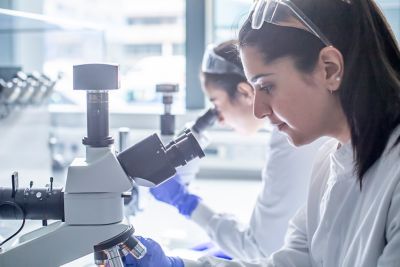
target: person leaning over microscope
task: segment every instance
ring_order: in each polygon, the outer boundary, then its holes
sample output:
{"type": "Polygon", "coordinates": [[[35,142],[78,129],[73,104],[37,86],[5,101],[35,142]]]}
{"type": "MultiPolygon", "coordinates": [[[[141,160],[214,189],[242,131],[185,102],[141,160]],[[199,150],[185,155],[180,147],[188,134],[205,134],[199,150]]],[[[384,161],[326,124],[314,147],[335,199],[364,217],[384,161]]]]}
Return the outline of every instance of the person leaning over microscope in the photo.
{"type": "Polygon", "coordinates": [[[323,136],[333,137],[318,151],[310,182],[307,202],[290,221],[284,245],[269,257],[255,262],[235,260],[230,261],[208,256],[194,262],[177,257],[167,257],[155,241],[140,237],[149,253],[140,260],[132,259],[132,266],[185,267],[262,267],[284,266],[309,267],[360,267],[391,267],[400,266],[400,73],[400,49],[393,33],[377,3],[373,0],[258,0],[239,32],[239,50],[247,78],[255,88],[254,114],[261,119],[267,118],[297,146],[303,146],[323,136]]]}
{"type": "MultiPolygon", "coordinates": [[[[273,129],[266,148],[266,158],[265,166],[262,171],[262,185],[248,225],[242,224],[233,215],[217,213],[198,196],[191,193],[188,189],[179,173],[168,181],[149,190],[155,198],[176,207],[180,214],[192,220],[205,230],[212,240],[221,248],[223,253],[231,257],[244,260],[252,260],[267,257],[282,246],[289,220],[306,200],[308,183],[315,154],[322,142],[318,141],[300,148],[296,148],[289,144],[285,136],[273,129]]],[[[218,111],[218,122],[228,126],[240,134],[248,136],[253,134],[266,125],[266,121],[255,118],[253,114],[253,105],[254,91],[251,85],[247,82],[239,56],[236,41],[230,40],[215,46],[209,46],[204,54],[201,72],[201,81],[204,92],[218,111]]]]}

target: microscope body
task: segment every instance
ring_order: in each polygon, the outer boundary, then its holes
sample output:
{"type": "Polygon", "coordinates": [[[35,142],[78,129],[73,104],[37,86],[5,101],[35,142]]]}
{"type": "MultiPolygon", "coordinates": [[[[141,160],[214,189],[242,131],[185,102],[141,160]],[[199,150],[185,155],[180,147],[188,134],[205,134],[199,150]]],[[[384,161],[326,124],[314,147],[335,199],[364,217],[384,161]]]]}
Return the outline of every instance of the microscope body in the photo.
{"type": "Polygon", "coordinates": [[[62,265],[93,252],[94,245],[111,238],[127,230],[130,226],[122,222],[123,218],[123,200],[120,194],[131,189],[131,182],[119,165],[111,146],[110,148],[87,148],[90,155],[87,159],[75,159],[69,168],[64,196],[64,203],[65,221],[58,221],[21,236],[12,246],[0,252],[0,266],[4,267],[13,266],[33,266],[52,267],[62,265]]]}
{"type": "Polygon", "coordinates": [[[164,143],[170,142],[173,138],[175,134],[175,116],[172,112],[173,99],[173,95],[179,91],[179,84],[172,84],[166,83],[164,84],[156,84],[156,92],[162,94],[162,101],[164,108],[164,112],[160,116],[160,130],[161,138],[164,143]]]}
{"type": "MultiPolygon", "coordinates": [[[[31,266],[52,267],[62,265],[93,252],[93,246],[103,241],[111,238],[127,230],[130,225],[122,223],[124,218],[123,209],[123,193],[132,189],[133,182],[125,173],[116,157],[113,143],[98,147],[86,144],[86,158],[78,158],[73,161],[68,170],[64,194],[64,221],[58,221],[21,236],[11,246],[0,252],[0,266],[4,267],[13,266],[31,266]]],[[[105,84],[96,77],[95,81],[104,89],[118,88],[117,75],[119,66],[112,66],[99,76],[110,84],[105,84]],[[111,71],[111,76],[107,74],[111,71]]],[[[84,84],[94,77],[86,72],[84,84]]],[[[108,134],[108,121],[103,127],[107,127],[108,134]]],[[[95,69],[93,73],[97,73],[100,69],[95,69]]]]}
{"type": "MultiPolygon", "coordinates": [[[[203,157],[204,153],[196,139],[189,130],[164,146],[156,133],[115,155],[113,138],[109,136],[108,117],[108,90],[119,88],[118,65],[96,64],[74,65],[74,89],[86,88],[87,94],[87,135],[82,141],[86,148],[86,158],[76,158],[69,167],[64,192],[57,190],[63,196],[59,205],[52,205],[52,209],[57,209],[53,214],[62,214],[49,218],[46,210],[47,204],[45,196],[34,194],[28,196],[37,203],[36,197],[42,201],[37,213],[33,212],[28,199],[24,198],[26,190],[18,189],[13,178],[13,190],[0,188],[0,203],[9,202],[23,211],[23,219],[60,219],[60,220],[19,237],[11,246],[0,251],[0,267],[31,266],[52,267],[62,265],[94,252],[95,263],[99,266],[120,267],[124,266],[120,258],[129,254],[139,259],[146,254],[146,248],[133,236],[134,230],[132,225],[124,223],[124,198],[135,183],[140,178],[151,186],[161,183],[176,173],[176,167],[184,165],[197,157],[203,157]],[[25,214],[35,214],[30,217],[25,214]]],[[[0,211],[0,218],[15,219],[15,213],[0,211]]]]}
{"type": "Polygon", "coordinates": [[[113,146],[99,148],[87,147],[86,158],[76,158],[68,169],[64,198],[65,221],[70,224],[106,224],[115,223],[121,221],[123,217],[123,204],[122,193],[128,191],[132,188],[133,182],[125,173],[115,155],[113,146]]]}

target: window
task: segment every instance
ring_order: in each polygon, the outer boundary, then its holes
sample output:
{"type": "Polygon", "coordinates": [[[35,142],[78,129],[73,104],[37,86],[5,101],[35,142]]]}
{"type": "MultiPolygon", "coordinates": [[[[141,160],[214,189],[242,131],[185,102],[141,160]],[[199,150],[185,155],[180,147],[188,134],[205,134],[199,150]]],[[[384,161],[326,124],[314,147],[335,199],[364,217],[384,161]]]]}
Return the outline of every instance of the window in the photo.
{"type": "Polygon", "coordinates": [[[184,44],[180,43],[174,43],[172,49],[173,47],[173,55],[184,55],[185,53],[185,48],[184,44]]]}
{"type": "MultiPolygon", "coordinates": [[[[89,0],[85,1],[77,0],[44,0],[44,14],[52,17],[88,23],[105,30],[103,31],[78,31],[71,33],[65,32],[46,34],[45,41],[45,71],[59,70],[64,72],[65,76],[72,75],[71,65],[90,62],[114,62],[120,64],[121,84],[121,89],[110,93],[110,111],[116,111],[121,110],[130,112],[147,110],[154,113],[154,108],[161,110],[162,106],[159,95],[154,91],[157,83],[179,83],[180,91],[175,98],[174,107],[179,111],[185,108],[185,56],[184,52],[185,42],[185,0],[118,0],[110,2],[109,0],[89,0]]],[[[85,101],[84,97],[71,90],[72,85],[68,84],[57,92],[65,97],[60,99],[69,99],[79,105],[84,105],[85,101]]],[[[72,80],[72,76],[64,80],[72,80]]]]}
{"type": "Polygon", "coordinates": [[[247,18],[248,12],[252,4],[252,0],[216,0],[212,2],[212,22],[213,20],[212,38],[211,42],[217,43],[231,39],[236,39],[239,27],[243,21],[247,18]]]}
{"type": "Polygon", "coordinates": [[[127,24],[130,25],[151,25],[168,24],[172,24],[177,23],[178,18],[176,17],[170,16],[160,17],[162,16],[158,17],[128,17],[127,20],[127,24]]]}
{"type": "MultiPolygon", "coordinates": [[[[213,23],[211,33],[211,42],[218,43],[230,39],[236,38],[240,24],[247,18],[248,12],[251,7],[252,1],[250,0],[214,0],[212,3],[212,19],[213,23]]],[[[395,34],[398,41],[400,41],[400,0],[377,0],[377,2],[383,11],[395,34]]]]}
{"type": "Polygon", "coordinates": [[[393,31],[399,43],[400,41],[400,0],[379,0],[377,1],[382,10],[391,26],[393,31]]]}
{"type": "Polygon", "coordinates": [[[141,57],[151,55],[161,56],[162,54],[162,45],[160,44],[127,44],[129,45],[125,45],[125,53],[128,55],[132,55],[137,57],[141,57]]]}

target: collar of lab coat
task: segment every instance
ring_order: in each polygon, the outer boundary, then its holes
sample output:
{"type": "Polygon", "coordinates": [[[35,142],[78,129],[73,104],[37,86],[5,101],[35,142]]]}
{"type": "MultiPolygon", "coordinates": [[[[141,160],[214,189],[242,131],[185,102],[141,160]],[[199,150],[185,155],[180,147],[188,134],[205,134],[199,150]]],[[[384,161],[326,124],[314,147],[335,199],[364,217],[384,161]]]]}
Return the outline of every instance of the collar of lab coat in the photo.
{"type": "MultiPolygon", "coordinates": [[[[341,145],[337,144],[338,149],[337,149],[330,154],[330,177],[328,182],[334,182],[342,180],[352,179],[355,175],[355,162],[351,142],[341,145]]],[[[389,139],[383,154],[389,153],[395,142],[400,134],[400,125],[394,129],[390,138],[389,139]]]]}
{"type": "Polygon", "coordinates": [[[349,142],[343,145],[342,145],[336,150],[330,154],[330,177],[336,180],[349,179],[354,176],[354,165],[355,167],[353,153],[351,142],[349,142]]]}

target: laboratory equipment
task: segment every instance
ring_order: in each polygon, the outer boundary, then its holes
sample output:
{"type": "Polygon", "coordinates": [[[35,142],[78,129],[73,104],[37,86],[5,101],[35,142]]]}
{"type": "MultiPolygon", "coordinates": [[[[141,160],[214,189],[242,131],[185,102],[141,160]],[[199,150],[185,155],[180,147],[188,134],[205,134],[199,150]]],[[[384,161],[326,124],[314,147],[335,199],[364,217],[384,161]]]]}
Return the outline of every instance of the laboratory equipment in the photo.
{"type": "Polygon", "coordinates": [[[206,132],[209,128],[213,126],[218,118],[218,112],[216,108],[209,108],[205,113],[200,116],[193,122],[191,122],[187,124],[186,125],[184,130],[185,130],[189,129],[193,134],[203,149],[208,146],[210,140],[206,132]]]}
{"type": "Polygon", "coordinates": [[[50,78],[44,74],[37,72],[32,72],[31,74],[27,74],[19,67],[0,67],[0,119],[6,117],[14,110],[20,109],[32,105],[37,106],[42,104],[52,93],[56,84],[61,77],[61,74],[55,79],[50,78]]]}
{"type": "MultiPolygon", "coordinates": [[[[210,139],[206,130],[213,126],[218,116],[218,112],[215,108],[211,108],[201,115],[194,121],[187,123],[184,128],[178,135],[182,134],[186,131],[190,131],[196,139],[200,145],[203,150],[210,144],[210,139]]],[[[179,180],[184,184],[187,185],[191,183],[198,173],[200,168],[200,163],[199,159],[195,159],[184,166],[177,168],[177,172],[179,176],[179,180]]]]}
{"type": "Polygon", "coordinates": [[[12,78],[11,80],[7,81],[6,82],[3,78],[0,85],[2,88],[1,100],[0,100],[2,105],[10,105],[14,104],[20,95],[21,93],[22,82],[17,78],[12,78]]]}
{"type": "Polygon", "coordinates": [[[156,92],[162,93],[162,102],[164,106],[164,113],[160,117],[160,129],[161,137],[164,142],[168,142],[172,139],[175,134],[175,115],[171,111],[172,106],[173,102],[173,94],[179,91],[179,84],[165,84],[156,84],[156,92]]]}
{"type": "MultiPolygon", "coordinates": [[[[124,198],[125,213],[126,216],[133,215],[134,215],[140,210],[139,205],[139,189],[136,183],[134,183],[132,187],[130,196],[128,196],[124,198]]],[[[120,127],[118,130],[118,144],[119,150],[117,151],[122,151],[128,148],[128,143],[130,131],[131,130],[127,127],[120,127]]]]}
{"type": "MultiPolygon", "coordinates": [[[[199,159],[195,159],[182,167],[177,168],[177,174],[173,178],[159,186],[150,189],[151,194],[157,199],[176,207],[182,215],[189,217],[199,202],[199,197],[189,192],[187,186],[195,177],[199,170],[199,159]]],[[[205,148],[208,144],[209,139],[205,132],[210,127],[215,123],[218,113],[215,108],[211,108],[200,116],[193,122],[188,124],[184,130],[180,133],[192,132],[202,148],[205,148]]]]}
{"type": "Polygon", "coordinates": [[[216,121],[218,117],[218,110],[217,112],[216,108],[210,108],[203,114],[196,119],[193,125],[193,126],[190,127],[192,131],[196,133],[196,134],[200,134],[202,133],[209,128],[213,126],[216,121]]]}
{"type": "Polygon", "coordinates": [[[33,181],[30,182],[29,188],[20,189],[19,186],[18,172],[14,172],[11,176],[11,180],[12,188],[1,188],[0,193],[0,205],[2,205],[0,212],[0,219],[7,219],[20,220],[24,219],[37,220],[42,220],[44,225],[46,225],[48,220],[64,220],[64,192],[59,188],[53,188],[53,177],[49,178],[51,183],[42,188],[33,188],[33,181]],[[15,206],[19,206],[23,212],[19,212],[15,210],[15,206]]]}
{"type": "Polygon", "coordinates": [[[10,246],[0,250],[0,266],[59,266],[95,251],[95,261],[99,266],[106,263],[110,266],[122,266],[121,255],[129,253],[138,258],[143,256],[146,250],[132,234],[134,230],[132,226],[123,222],[123,199],[134,183],[153,185],[158,184],[175,174],[175,168],[182,165],[197,157],[204,157],[203,152],[193,135],[188,131],[165,146],[155,134],[116,155],[114,148],[114,139],[109,135],[108,122],[108,90],[119,89],[119,69],[117,65],[101,64],[86,64],[74,66],[74,90],[87,90],[87,135],[82,141],[86,148],[86,158],[76,158],[69,167],[64,190],[54,189],[51,184],[47,189],[18,189],[18,181],[14,173],[11,189],[0,188],[0,205],[14,206],[17,210],[0,209],[0,219],[14,219],[18,218],[39,220],[56,219],[57,221],[21,236],[10,246]],[[24,197],[27,192],[29,197],[24,197]]]}
{"type": "MultiPolygon", "coordinates": [[[[171,112],[173,101],[173,94],[179,91],[179,84],[167,84],[156,84],[156,92],[162,93],[162,102],[164,106],[164,113],[160,117],[160,129],[161,137],[163,141],[170,141],[174,137],[175,133],[175,115],[171,112]]],[[[193,122],[186,124],[185,127],[178,135],[180,135],[184,133],[186,129],[190,129],[193,134],[199,142],[203,149],[208,143],[208,138],[205,133],[206,130],[214,124],[217,119],[218,111],[214,108],[209,108],[205,113],[200,116],[193,122]]]]}
{"type": "Polygon", "coordinates": [[[24,72],[20,71],[16,73],[15,77],[18,79],[19,79],[21,86],[21,92],[17,100],[18,104],[24,105],[28,104],[28,103],[31,98],[33,94],[35,89],[34,88],[28,79],[28,77],[24,72]]]}

